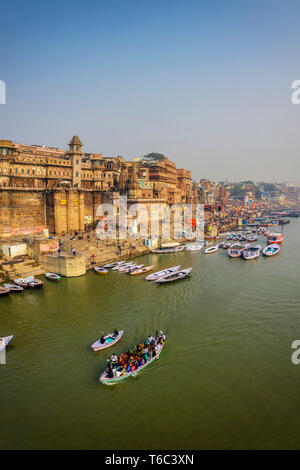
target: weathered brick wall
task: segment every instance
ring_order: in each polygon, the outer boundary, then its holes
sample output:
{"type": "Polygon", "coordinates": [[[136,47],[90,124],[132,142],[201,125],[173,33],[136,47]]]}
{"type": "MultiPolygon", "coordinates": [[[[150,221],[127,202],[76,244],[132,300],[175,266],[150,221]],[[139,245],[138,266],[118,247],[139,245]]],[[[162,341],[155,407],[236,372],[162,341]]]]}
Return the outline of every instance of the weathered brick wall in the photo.
{"type": "Polygon", "coordinates": [[[44,197],[41,192],[29,191],[0,190],[0,235],[12,233],[20,233],[33,232],[37,230],[41,230],[45,225],[44,197]]]}
{"type": "Polygon", "coordinates": [[[89,216],[87,222],[94,220],[96,214],[97,206],[102,202],[102,193],[97,193],[59,190],[51,192],[20,190],[14,190],[0,189],[0,236],[13,234],[41,232],[44,227],[48,227],[52,233],[53,229],[58,233],[66,232],[72,230],[83,230],[85,220],[85,216],[89,216]]]}

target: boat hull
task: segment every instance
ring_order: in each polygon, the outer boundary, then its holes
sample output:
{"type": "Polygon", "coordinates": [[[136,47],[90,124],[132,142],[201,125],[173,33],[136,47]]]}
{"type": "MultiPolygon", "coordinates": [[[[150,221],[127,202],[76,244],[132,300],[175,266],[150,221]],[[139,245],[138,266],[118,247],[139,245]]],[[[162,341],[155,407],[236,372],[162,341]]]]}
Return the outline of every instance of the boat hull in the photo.
{"type": "Polygon", "coordinates": [[[126,374],[120,377],[108,378],[105,377],[106,373],[105,372],[100,376],[99,381],[104,384],[107,385],[113,385],[126,379],[130,377],[134,377],[135,376],[139,373],[146,367],[152,363],[156,360],[160,358],[159,357],[165,344],[165,341],[161,346],[155,357],[154,357],[145,364],[134,371],[126,374]]]}
{"type": "MultiPolygon", "coordinates": [[[[124,331],[120,329],[119,334],[115,339],[115,340],[106,344],[104,343],[103,345],[99,340],[92,344],[91,347],[92,348],[94,352],[100,351],[108,348],[114,345],[122,338],[123,334],[124,331]]],[[[110,337],[112,337],[113,333],[108,335],[107,335],[103,338],[107,339],[110,337]]]]}

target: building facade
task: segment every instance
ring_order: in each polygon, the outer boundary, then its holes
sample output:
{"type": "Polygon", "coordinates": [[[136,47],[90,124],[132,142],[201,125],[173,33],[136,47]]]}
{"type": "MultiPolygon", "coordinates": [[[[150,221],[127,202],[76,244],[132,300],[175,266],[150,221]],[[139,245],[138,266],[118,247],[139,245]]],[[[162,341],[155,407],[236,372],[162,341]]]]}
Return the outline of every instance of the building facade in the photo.
{"type": "Polygon", "coordinates": [[[53,232],[61,233],[73,230],[84,230],[85,226],[96,221],[97,206],[105,199],[115,199],[120,194],[127,196],[129,204],[136,202],[174,204],[198,203],[198,194],[193,184],[191,172],[184,169],[178,169],[175,164],[167,158],[158,162],[150,162],[143,160],[127,161],[122,157],[104,157],[101,153],[93,154],[84,152],[82,143],[79,137],[75,135],[68,144],[68,150],[31,145],[16,144],[8,140],[0,140],[0,235],[38,232],[47,227],[53,232]]]}

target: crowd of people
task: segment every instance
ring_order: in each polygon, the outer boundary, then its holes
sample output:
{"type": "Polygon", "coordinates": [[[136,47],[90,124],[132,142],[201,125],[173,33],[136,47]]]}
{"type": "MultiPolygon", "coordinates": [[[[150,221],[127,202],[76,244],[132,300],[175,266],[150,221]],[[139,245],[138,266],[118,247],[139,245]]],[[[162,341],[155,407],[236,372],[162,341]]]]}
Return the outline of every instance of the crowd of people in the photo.
{"type": "Polygon", "coordinates": [[[144,341],[135,346],[134,346],[124,353],[121,353],[118,357],[114,352],[108,360],[108,364],[106,370],[107,377],[112,378],[118,378],[129,373],[131,373],[143,366],[160,352],[161,348],[165,341],[165,336],[162,331],[157,331],[155,337],[150,336],[144,341]]]}

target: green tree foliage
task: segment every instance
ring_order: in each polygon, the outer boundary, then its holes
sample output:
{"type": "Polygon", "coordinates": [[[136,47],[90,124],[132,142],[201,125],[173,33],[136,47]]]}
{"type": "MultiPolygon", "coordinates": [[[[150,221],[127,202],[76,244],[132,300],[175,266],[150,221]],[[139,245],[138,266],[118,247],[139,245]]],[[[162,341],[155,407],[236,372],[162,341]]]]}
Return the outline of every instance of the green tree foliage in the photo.
{"type": "Polygon", "coordinates": [[[268,183],[263,183],[263,187],[264,191],[273,192],[271,191],[276,191],[276,188],[274,184],[268,183]]]}
{"type": "Polygon", "coordinates": [[[166,157],[163,154],[152,152],[151,153],[144,155],[143,158],[144,159],[150,162],[163,161],[164,161],[166,157]]]}

